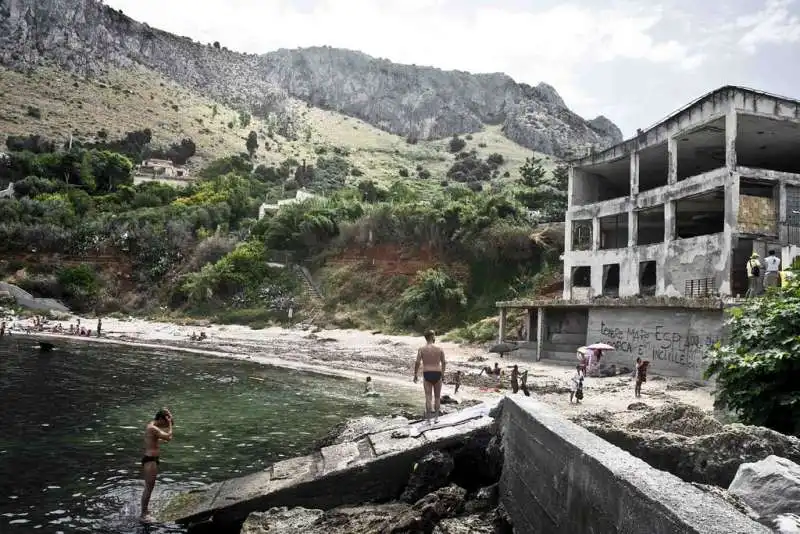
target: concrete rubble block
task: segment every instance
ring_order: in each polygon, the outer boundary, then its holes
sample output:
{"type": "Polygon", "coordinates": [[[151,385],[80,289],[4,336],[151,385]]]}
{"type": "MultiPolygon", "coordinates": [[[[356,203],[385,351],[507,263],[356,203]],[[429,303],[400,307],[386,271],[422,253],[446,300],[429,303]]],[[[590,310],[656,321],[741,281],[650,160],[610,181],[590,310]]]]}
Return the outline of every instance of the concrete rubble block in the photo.
{"type": "Polygon", "coordinates": [[[446,485],[455,465],[452,455],[436,450],[429,453],[415,464],[407,485],[400,498],[401,501],[411,504],[414,503],[424,496],[446,485]]]}
{"type": "Polygon", "coordinates": [[[277,481],[290,479],[297,480],[311,473],[312,467],[316,464],[314,456],[305,456],[283,460],[272,465],[272,479],[277,481]]]}
{"type": "Polygon", "coordinates": [[[423,431],[422,435],[427,439],[429,443],[436,443],[452,439],[456,437],[463,437],[465,433],[484,428],[488,428],[493,424],[494,420],[488,416],[481,416],[481,417],[469,420],[456,425],[439,428],[435,428],[431,430],[423,431]]]}
{"type": "Polygon", "coordinates": [[[374,450],[377,457],[392,453],[402,452],[414,448],[418,447],[426,443],[426,439],[422,437],[415,438],[411,437],[394,437],[393,434],[397,431],[389,430],[375,434],[369,436],[369,440],[374,450]]]}
{"type": "Polygon", "coordinates": [[[348,442],[323,448],[320,450],[323,460],[323,475],[328,474],[333,471],[344,469],[360,458],[360,454],[358,444],[353,442],[348,442]]]}
{"type": "Polygon", "coordinates": [[[236,479],[224,481],[216,494],[211,508],[220,508],[270,492],[271,475],[269,470],[265,470],[236,479]]]}
{"type": "Polygon", "coordinates": [[[782,457],[771,455],[760,461],[741,464],[732,483],[729,487],[729,492],[738,497],[757,512],[761,517],[761,522],[773,527],[777,517],[783,514],[800,514],[800,465],[782,457]]]}

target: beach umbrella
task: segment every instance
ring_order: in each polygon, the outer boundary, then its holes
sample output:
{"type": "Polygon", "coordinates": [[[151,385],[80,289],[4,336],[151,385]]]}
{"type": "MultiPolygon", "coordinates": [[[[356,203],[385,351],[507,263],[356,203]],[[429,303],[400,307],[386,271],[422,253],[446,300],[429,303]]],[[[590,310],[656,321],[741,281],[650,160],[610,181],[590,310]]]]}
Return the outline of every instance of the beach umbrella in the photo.
{"type": "Polygon", "coordinates": [[[509,353],[513,351],[518,350],[519,347],[506,343],[500,343],[494,345],[490,348],[488,352],[495,353],[499,354],[502,359],[503,355],[509,353]]]}
{"type": "Polygon", "coordinates": [[[597,350],[610,351],[614,351],[615,349],[616,348],[608,344],[602,343],[595,343],[585,347],[588,349],[597,350]]]}
{"type": "Polygon", "coordinates": [[[585,355],[587,351],[587,347],[586,346],[582,346],[577,349],[577,352],[580,354],[585,355]]]}

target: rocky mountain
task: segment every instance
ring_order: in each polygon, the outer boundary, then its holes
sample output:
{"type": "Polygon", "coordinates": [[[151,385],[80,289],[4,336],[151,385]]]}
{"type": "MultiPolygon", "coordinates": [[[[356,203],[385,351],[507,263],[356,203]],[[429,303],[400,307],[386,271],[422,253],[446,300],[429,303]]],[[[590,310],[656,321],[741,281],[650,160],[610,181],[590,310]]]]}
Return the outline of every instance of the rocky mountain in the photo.
{"type": "Polygon", "coordinates": [[[151,28],[95,0],[0,0],[0,64],[16,69],[27,69],[46,64],[91,77],[111,67],[127,68],[136,65],[147,67],[191,89],[197,90],[227,104],[252,111],[255,115],[279,117],[287,130],[293,119],[292,98],[361,119],[386,131],[415,139],[429,139],[478,131],[486,124],[501,124],[506,137],[531,149],[561,157],[587,144],[604,147],[622,140],[621,131],[604,116],[588,121],[569,110],[554,88],[542,83],[535,87],[521,84],[504,74],[478,74],[391,63],[359,52],[323,47],[294,50],[281,50],[263,55],[241,54],[151,28]]]}

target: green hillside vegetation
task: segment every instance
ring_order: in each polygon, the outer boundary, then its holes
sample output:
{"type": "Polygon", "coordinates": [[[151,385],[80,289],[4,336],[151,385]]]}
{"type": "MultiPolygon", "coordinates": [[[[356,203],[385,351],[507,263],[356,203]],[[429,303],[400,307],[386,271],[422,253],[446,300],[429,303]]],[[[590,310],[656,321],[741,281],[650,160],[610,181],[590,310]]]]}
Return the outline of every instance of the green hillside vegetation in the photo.
{"type": "Polygon", "coordinates": [[[485,322],[467,326],[493,312],[496,299],[530,294],[550,276],[547,266],[558,255],[533,232],[537,222],[562,219],[566,204],[566,169],[510,143],[494,128],[470,136],[423,143],[386,134],[359,121],[298,104],[297,121],[281,135],[269,123],[208,101],[146,74],[100,84],[63,75],[4,73],[0,84],[17,96],[5,102],[0,121],[8,125],[7,155],[0,160],[0,188],[13,181],[15,198],[0,199],[0,246],[2,275],[39,296],[63,299],[73,310],[105,314],[118,312],[177,317],[193,316],[260,326],[286,320],[292,307],[295,321],[312,316],[336,325],[402,331],[433,327],[444,330],[458,328],[460,337],[483,340],[492,334],[485,322]],[[413,260],[421,249],[428,253],[419,273],[388,274],[357,263],[342,264],[334,261],[343,251],[386,246],[413,260]],[[132,170],[144,157],[164,157],[195,166],[197,181],[181,189],[154,182],[133,185],[132,170]],[[257,221],[261,202],[290,198],[300,187],[319,195],[316,199],[287,206],[257,221]],[[274,266],[287,258],[310,269],[323,292],[322,301],[306,293],[294,269],[274,266]],[[141,116],[142,99],[150,99],[160,121],[141,116]],[[72,112],[77,100],[110,112],[72,112]],[[32,260],[53,254],[69,255],[70,262],[32,260]],[[54,96],[70,86],[74,89],[68,99],[54,96]],[[72,147],[58,132],[73,131],[72,147]],[[100,265],[95,258],[111,258],[112,267],[100,265]]]}

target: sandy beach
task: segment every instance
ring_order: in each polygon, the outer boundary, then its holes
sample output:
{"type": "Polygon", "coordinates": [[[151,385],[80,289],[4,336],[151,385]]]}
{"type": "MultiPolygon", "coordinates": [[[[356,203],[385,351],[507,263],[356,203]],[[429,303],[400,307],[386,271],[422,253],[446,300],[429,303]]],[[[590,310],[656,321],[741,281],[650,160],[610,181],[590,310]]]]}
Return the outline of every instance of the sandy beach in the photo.
{"type": "MultiPolygon", "coordinates": [[[[361,380],[371,376],[378,391],[384,388],[422,388],[412,381],[416,350],[425,341],[420,337],[394,336],[351,330],[294,329],[274,327],[258,330],[236,325],[183,325],[134,319],[103,318],[101,338],[95,336],[96,319],[82,318],[80,324],[93,329],[91,338],[65,334],[53,334],[52,330],[59,322],[66,331],[78,321],[76,317],[65,321],[48,321],[41,332],[32,331],[33,335],[96,343],[123,343],[146,347],[172,349],[238,359],[361,380]],[[191,336],[203,332],[208,337],[201,341],[191,341],[191,336]]],[[[445,351],[448,364],[443,393],[460,400],[485,400],[511,393],[509,381],[510,367],[518,363],[520,370],[529,370],[528,386],[533,394],[569,417],[585,413],[610,412],[618,419],[626,421],[641,414],[627,408],[637,400],[653,407],[672,402],[685,402],[709,411],[713,407],[712,387],[683,379],[650,375],[643,387],[641,399],[634,399],[631,375],[603,378],[586,378],[584,386],[585,398],[581,404],[569,404],[568,382],[575,369],[567,365],[547,361],[533,362],[515,359],[513,352],[503,358],[487,352],[486,347],[461,345],[445,342],[439,344],[445,351]],[[504,370],[501,380],[479,375],[481,368],[498,362],[504,370]],[[456,369],[465,373],[459,393],[453,395],[452,374],[456,369]]],[[[15,336],[35,328],[33,319],[7,319],[15,336]]]]}

